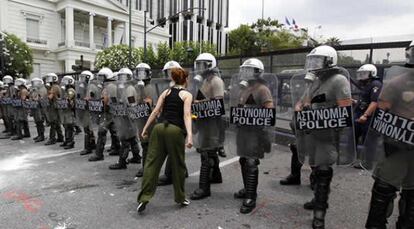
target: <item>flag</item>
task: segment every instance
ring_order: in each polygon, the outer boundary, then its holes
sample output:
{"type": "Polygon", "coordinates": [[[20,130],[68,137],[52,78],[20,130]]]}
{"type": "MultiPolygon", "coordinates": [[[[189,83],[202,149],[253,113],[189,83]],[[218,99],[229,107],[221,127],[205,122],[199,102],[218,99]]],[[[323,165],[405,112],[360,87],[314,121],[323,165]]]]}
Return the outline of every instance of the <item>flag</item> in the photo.
{"type": "Polygon", "coordinates": [[[286,24],[289,26],[291,26],[291,25],[287,17],[285,17],[286,24]]]}
{"type": "Polygon", "coordinates": [[[295,19],[292,19],[293,27],[294,30],[297,31],[299,30],[299,27],[296,23],[295,19]]]}

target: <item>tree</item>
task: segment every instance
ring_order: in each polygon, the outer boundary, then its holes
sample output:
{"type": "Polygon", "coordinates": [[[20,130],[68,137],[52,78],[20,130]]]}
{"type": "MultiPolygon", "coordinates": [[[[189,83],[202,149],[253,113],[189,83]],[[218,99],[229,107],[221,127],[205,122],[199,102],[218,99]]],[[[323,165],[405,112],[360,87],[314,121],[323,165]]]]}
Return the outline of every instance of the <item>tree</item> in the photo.
{"type": "MultiPolygon", "coordinates": [[[[116,70],[120,69],[129,65],[129,47],[126,45],[115,45],[101,51],[97,54],[95,64],[96,68],[100,68],[107,67],[111,69],[116,70]]],[[[135,66],[141,61],[140,54],[141,51],[137,49],[133,48],[132,51],[132,56],[131,65],[133,65],[128,67],[136,67],[135,66]]]]}
{"type": "Polygon", "coordinates": [[[170,50],[169,45],[165,42],[163,43],[159,43],[157,47],[157,60],[155,66],[161,67],[162,66],[170,60],[170,50]]]}
{"type": "Polygon", "coordinates": [[[326,45],[333,46],[340,46],[342,42],[341,42],[339,38],[335,37],[332,37],[328,38],[325,42],[326,45]]]}
{"type": "Polygon", "coordinates": [[[9,75],[15,77],[19,77],[28,78],[33,71],[33,60],[32,51],[26,43],[25,43],[15,35],[7,33],[5,33],[4,39],[5,49],[3,53],[4,57],[5,63],[4,75],[9,75]]]}
{"type": "Polygon", "coordinates": [[[252,55],[256,54],[260,52],[260,47],[257,45],[256,40],[257,37],[256,34],[250,26],[246,25],[240,25],[238,28],[233,30],[229,32],[229,44],[230,54],[233,55],[252,55]]]}

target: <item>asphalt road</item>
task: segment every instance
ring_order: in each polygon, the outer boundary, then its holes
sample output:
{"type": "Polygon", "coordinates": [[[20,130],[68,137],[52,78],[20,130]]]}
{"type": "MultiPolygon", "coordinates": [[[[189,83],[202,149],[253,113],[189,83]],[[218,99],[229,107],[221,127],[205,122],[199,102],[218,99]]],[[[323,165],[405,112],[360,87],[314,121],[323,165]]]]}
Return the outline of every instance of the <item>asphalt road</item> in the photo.
{"type": "MultiPolygon", "coordinates": [[[[273,152],[261,161],[260,169],[257,207],[251,214],[243,215],[238,212],[241,201],[233,199],[233,193],[242,187],[239,164],[234,152],[228,152],[228,158],[221,158],[224,183],[212,185],[212,196],[206,200],[194,201],[187,208],[181,208],[173,202],[172,186],[160,187],[144,214],[140,215],[135,212],[137,205],[136,200],[141,180],[133,178],[140,165],[129,165],[127,170],[111,171],[108,166],[117,161],[117,157],[106,156],[104,161],[92,163],[87,161],[88,156],[79,156],[82,144],[83,134],[76,136],[77,141],[75,150],[65,151],[57,145],[47,147],[42,144],[35,144],[30,138],[23,141],[0,140],[0,228],[27,229],[112,228],[116,229],[133,228],[184,228],[188,229],[199,228],[275,228],[279,229],[310,228],[313,213],[302,209],[303,203],[312,198],[308,177],[311,169],[305,166],[303,170],[302,185],[287,187],[279,185],[279,180],[288,174],[290,163],[290,154],[286,146],[275,145],[273,152]]],[[[373,180],[367,172],[345,167],[335,169],[329,208],[327,216],[327,229],[347,229],[364,228],[373,180]]],[[[200,164],[199,156],[193,149],[186,153],[186,162],[191,175],[186,181],[186,192],[189,194],[198,187],[198,172],[200,164]]],[[[394,213],[390,220],[391,225],[395,224],[396,217],[394,213]]]]}

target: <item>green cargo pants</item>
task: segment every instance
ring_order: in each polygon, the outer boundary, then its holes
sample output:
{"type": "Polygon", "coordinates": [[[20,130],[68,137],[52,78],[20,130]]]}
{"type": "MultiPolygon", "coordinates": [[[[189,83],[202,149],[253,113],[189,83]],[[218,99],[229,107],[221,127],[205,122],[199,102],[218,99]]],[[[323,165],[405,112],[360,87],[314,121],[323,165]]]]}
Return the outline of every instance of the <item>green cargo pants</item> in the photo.
{"type": "Polygon", "coordinates": [[[153,129],[149,141],[149,145],[147,157],[145,163],[144,172],[140,194],[138,196],[138,202],[148,202],[152,198],[156,191],[159,174],[162,166],[168,154],[170,159],[172,170],[172,178],[175,196],[175,203],[182,203],[185,199],[185,188],[184,188],[186,168],[185,163],[185,135],[182,129],[174,125],[161,123],[156,125],[153,129]]]}

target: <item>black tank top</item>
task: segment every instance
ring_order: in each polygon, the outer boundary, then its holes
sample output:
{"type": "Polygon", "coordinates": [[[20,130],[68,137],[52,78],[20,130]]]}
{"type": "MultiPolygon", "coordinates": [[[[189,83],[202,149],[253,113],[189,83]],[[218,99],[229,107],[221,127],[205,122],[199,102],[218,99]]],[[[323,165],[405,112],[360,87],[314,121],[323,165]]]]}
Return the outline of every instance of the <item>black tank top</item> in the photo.
{"type": "Polygon", "coordinates": [[[170,94],[165,97],[164,105],[162,113],[162,119],[163,121],[177,126],[185,130],[184,115],[184,102],[180,97],[178,93],[184,89],[178,89],[173,87],[171,90],[170,94]]]}

